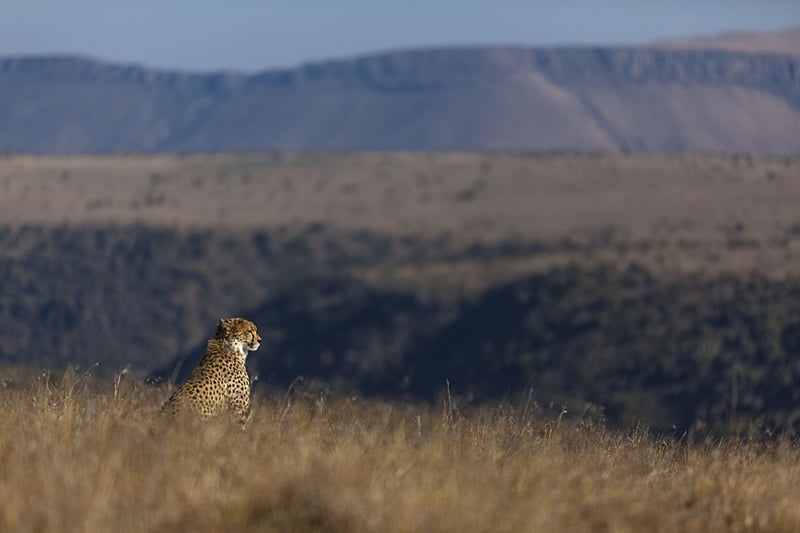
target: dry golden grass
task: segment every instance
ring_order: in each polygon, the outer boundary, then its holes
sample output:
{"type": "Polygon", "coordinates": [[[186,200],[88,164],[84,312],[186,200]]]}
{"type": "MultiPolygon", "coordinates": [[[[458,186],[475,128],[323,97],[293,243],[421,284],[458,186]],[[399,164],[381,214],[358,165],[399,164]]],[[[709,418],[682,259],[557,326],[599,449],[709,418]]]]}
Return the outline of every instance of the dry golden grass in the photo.
{"type": "Polygon", "coordinates": [[[33,386],[7,385],[0,393],[0,530],[9,531],[722,531],[799,531],[800,527],[800,450],[791,442],[689,444],[651,436],[645,431],[611,432],[585,418],[549,417],[530,407],[495,406],[461,412],[450,402],[428,406],[345,399],[333,401],[311,396],[257,400],[252,421],[244,433],[225,421],[169,427],[158,415],[158,407],[168,391],[125,383],[125,377],[105,385],[68,375],[62,384],[42,379],[33,386]]]}

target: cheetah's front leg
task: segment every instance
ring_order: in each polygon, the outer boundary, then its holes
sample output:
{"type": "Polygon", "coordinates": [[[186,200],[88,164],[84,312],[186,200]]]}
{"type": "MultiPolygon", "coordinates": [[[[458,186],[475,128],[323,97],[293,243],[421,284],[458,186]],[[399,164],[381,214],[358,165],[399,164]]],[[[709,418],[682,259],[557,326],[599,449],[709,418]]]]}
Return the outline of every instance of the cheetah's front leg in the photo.
{"type": "Polygon", "coordinates": [[[231,410],[236,416],[243,430],[251,417],[250,398],[250,389],[244,390],[240,387],[233,387],[234,393],[229,395],[229,406],[231,410]]]}

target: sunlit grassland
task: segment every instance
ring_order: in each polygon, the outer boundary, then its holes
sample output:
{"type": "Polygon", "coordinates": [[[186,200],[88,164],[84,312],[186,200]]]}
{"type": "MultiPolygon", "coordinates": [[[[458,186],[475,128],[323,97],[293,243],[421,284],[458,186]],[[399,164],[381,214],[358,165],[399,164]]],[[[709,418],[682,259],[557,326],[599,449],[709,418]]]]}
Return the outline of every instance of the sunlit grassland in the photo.
{"type": "Polygon", "coordinates": [[[0,531],[20,531],[654,531],[799,531],[800,527],[800,450],[794,442],[782,439],[710,439],[700,442],[651,435],[643,428],[614,432],[587,416],[549,413],[532,403],[465,408],[445,393],[441,402],[431,405],[395,403],[294,393],[256,398],[253,416],[245,431],[223,420],[202,424],[172,424],[161,419],[157,410],[169,390],[128,382],[126,375],[110,381],[66,375],[63,381],[43,378],[26,384],[8,382],[0,392],[0,531]]]}

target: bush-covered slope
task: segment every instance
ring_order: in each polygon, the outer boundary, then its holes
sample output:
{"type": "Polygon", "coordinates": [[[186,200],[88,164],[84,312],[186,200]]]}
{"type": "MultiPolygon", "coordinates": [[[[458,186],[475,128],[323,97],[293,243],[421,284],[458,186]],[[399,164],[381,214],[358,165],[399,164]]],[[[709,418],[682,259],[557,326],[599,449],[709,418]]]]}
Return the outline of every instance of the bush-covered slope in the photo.
{"type": "MultiPolygon", "coordinates": [[[[800,431],[800,280],[774,281],[758,275],[661,279],[636,266],[621,270],[614,267],[583,268],[575,264],[488,289],[477,297],[457,304],[422,299],[411,291],[376,289],[348,279],[303,283],[280,292],[263,305],[246,313],[265,329],[267,342],[250,360],[263,381],[285,387],[298,376],[322,381],[340,392],[435,398],[449,384],[454,392],[477,401],[531,395],[536,401],[561,403],[570,409],[601,408],[613,423],[627,425],[643,422],[661,430],[744,430],[756,423],[772,429],[800,431]]],[[[184,377],[204,351],[200,344],[182,357],[179,377],[184,377]]],[[[173,373],[169,364],[159,372],[165,378],[173,373]]]]}
{"type": "Polygon", "coordinates": [[[214,156],[102,158],[2,158],[0,168],[0,385],[17,379],[8,365],[58,369],[74,364],[107,375],[129,366],[133,376],[184,377],[196,362],[219,317],[244,314],[258,323],[267,342],[250,360],[262,383],[284,390],[299,376],[339,392],[432,399],[447,385],[463,400],[481,401],[530,395],[537,401],[582,411],[588,403],[601,408],[614,423],[628,425],[640,420],[661,429],[688,429],[698,419],[718,430],[739,429],[760,418],[768,427],[796,430],[800,224],[796,218],[798,163],[792,160],[685,156],[546,156],[467,154],[274,155],[264,156],[214,156]]]}

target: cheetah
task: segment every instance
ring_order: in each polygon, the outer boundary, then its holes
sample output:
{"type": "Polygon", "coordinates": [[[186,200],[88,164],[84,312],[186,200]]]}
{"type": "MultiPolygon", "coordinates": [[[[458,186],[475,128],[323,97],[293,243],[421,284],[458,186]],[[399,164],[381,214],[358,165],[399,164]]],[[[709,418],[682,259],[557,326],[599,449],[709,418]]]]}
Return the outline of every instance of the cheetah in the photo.
{"type": "Polygon", "coordinates": [[[203,358],[185,383],[175,391],[164,405],[161,411],[174,416],[187,411],[206,419],[213,417],[227,410],[234,414],[243,427],[250,418],[250,383],[245,364],[247,352],[257,350],[262,340],[254,323],[242,318],[220,319],[215,333],[209,340],[203,358]]]}

